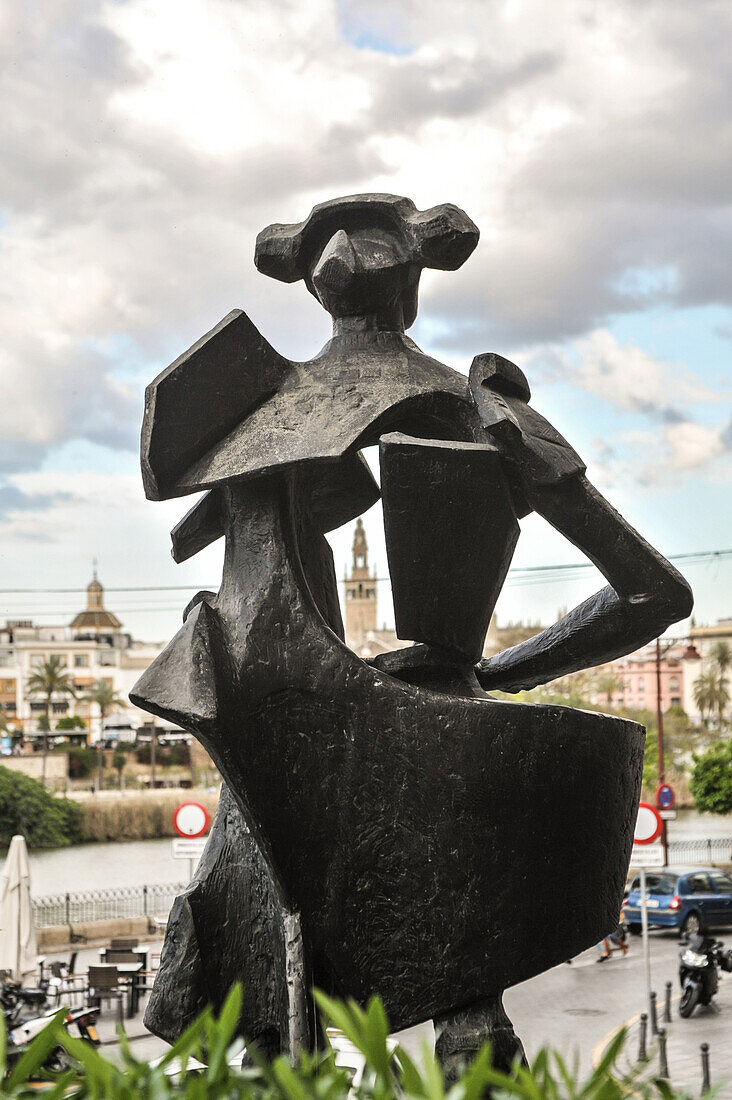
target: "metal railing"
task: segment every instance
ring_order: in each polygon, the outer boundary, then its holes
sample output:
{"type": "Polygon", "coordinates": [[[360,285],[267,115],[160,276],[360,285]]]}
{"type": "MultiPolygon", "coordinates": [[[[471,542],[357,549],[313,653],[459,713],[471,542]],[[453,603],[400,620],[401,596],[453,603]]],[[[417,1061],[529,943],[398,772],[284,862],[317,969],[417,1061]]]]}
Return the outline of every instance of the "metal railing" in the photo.
{"type": "Polygon", "coordinates": [[[732,837],[719,837],[707,838],[701,837],[693,840],[678,841],[670,840],[668,845],[669,851],[669,864],[691,864],[721,862],[726,862],[732,860],[732,837]]]}
{"type": "Polygon", "coordinates": [[[35,928],[64,924],[72,926],[82,922],[167,914],[176,896],[186,888],[182,883],[169,884],[159,884],[64,893],[33,898],[32,903],[35,928]]]}

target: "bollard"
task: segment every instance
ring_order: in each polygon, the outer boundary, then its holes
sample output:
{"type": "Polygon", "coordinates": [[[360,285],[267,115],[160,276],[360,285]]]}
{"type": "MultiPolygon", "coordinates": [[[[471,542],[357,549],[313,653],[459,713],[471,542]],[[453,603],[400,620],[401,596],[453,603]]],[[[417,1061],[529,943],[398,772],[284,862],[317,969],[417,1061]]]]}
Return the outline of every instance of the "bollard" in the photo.
{"type": "Polygon", "coordinates": [[[667,1023],[672,1022],[671,1007],[671,999],[673,984],[670,980],[666,984],[665,1006],[664,1017],[664,1022],[667,1023]]]}
{"type": "Polygon", "coordinates": [[[641,1013],[640,1017],[639,1032],[639,1042],[638,1061],[642,1062],[647,1060],[647,1051],[646,1047],[647,1031],[647,1026],[648,1018],[647,1013],[641,1013]]]}
{"type": "Polygon", "coordinates": [[[706,1095],[709,1091],[711,1087],[709,1053],[709,1044],[705,1042],[701,1044],[702,1078],[702,1096],[706,1095]]]}
{"type": "Polygon", "coordinates": [[[657,995],[653,990],[650,994],[650,1007],[651,1029],[651,1034],[656,1037],[659,1033],[657,1013],[657,995]]]}
{"type": "Polygon", "coordinates": [[[658,1033],[659,1045],[659,1077],[669,1079],[669,1074],[666,1045],[667,1039],[666,1028],[661,1028],[658,1033]]]}

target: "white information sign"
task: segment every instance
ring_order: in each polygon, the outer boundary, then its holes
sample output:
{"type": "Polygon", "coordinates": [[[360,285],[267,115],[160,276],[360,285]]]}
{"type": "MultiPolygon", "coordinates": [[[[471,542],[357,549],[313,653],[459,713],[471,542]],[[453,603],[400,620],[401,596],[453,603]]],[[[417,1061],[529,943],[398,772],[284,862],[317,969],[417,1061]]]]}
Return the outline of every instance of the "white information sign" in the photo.
{"type": "Polygon", "coordinates": [[[655,843],[641,846],[634,845],[631,855],[630,864],[630,868],[646,867],[647,868],[662,867],[664,863],[663,845],[655,843]]]}
{"type": "Polygon", "coordinates": [[[677,812],[674,808],[670,810],[659,810],[659,815],[661,819],[666,821],[673,820],[677,820],[677,812]]]}
{"type": "Polygon", "coordinates": [[[175,838],[172,842],[172,854],[174,859],[200,859],[206,844],[206,838],[196,839],[191,839],[175,838]]]}

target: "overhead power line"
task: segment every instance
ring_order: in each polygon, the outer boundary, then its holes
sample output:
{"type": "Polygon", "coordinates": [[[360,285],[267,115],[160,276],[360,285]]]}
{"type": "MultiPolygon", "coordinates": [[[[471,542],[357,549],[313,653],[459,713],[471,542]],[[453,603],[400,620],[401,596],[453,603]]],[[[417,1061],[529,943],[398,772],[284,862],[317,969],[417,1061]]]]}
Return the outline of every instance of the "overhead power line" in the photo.
{"type": "MultiPolygon", "coordinates": [[[[516,567],[509,570],[508,579],[519,581],[525,577],[524,583],[535,583],[568,573],[596,569],[592,562],[578,562],[539,566],[516,567]]],[[[199,584],[180,585],[114,586],[105,586],[105,593],[152,593],[197,591],[206,586],[199,584]]],[[[732,548],[728,549],[696,551],[667,556],[669,561],[693,564],[726,560],[732,556],[732,548]]],[[[87,592],[85,587],[32,587],[0,588],[0,595],[31,595],[35,594],[78,595],[87,592]]],[[[389,576],[368,579],[383,582],[391,581],[389,576]]],[[[213,583],[207,587],[215,590],[219,584],[213,583]]]]}

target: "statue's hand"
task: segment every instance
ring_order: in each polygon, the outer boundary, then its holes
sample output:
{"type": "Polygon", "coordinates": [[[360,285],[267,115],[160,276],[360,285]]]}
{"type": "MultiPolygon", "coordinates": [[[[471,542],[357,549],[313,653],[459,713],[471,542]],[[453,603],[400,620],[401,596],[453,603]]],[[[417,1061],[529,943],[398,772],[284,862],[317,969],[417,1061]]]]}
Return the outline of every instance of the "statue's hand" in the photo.
{"type": "Polygon", "coordinates": [[[580,457],[553,426],[529,405],[530,391],[524,375],[515,364],[495,354],[486,354],[475,357],[470,372],[470,389],[484,428],[518,474],[527,499],[531,503],[544,486],[553,486],[576,473],[584,473],[585,467],[580,457]]]}

